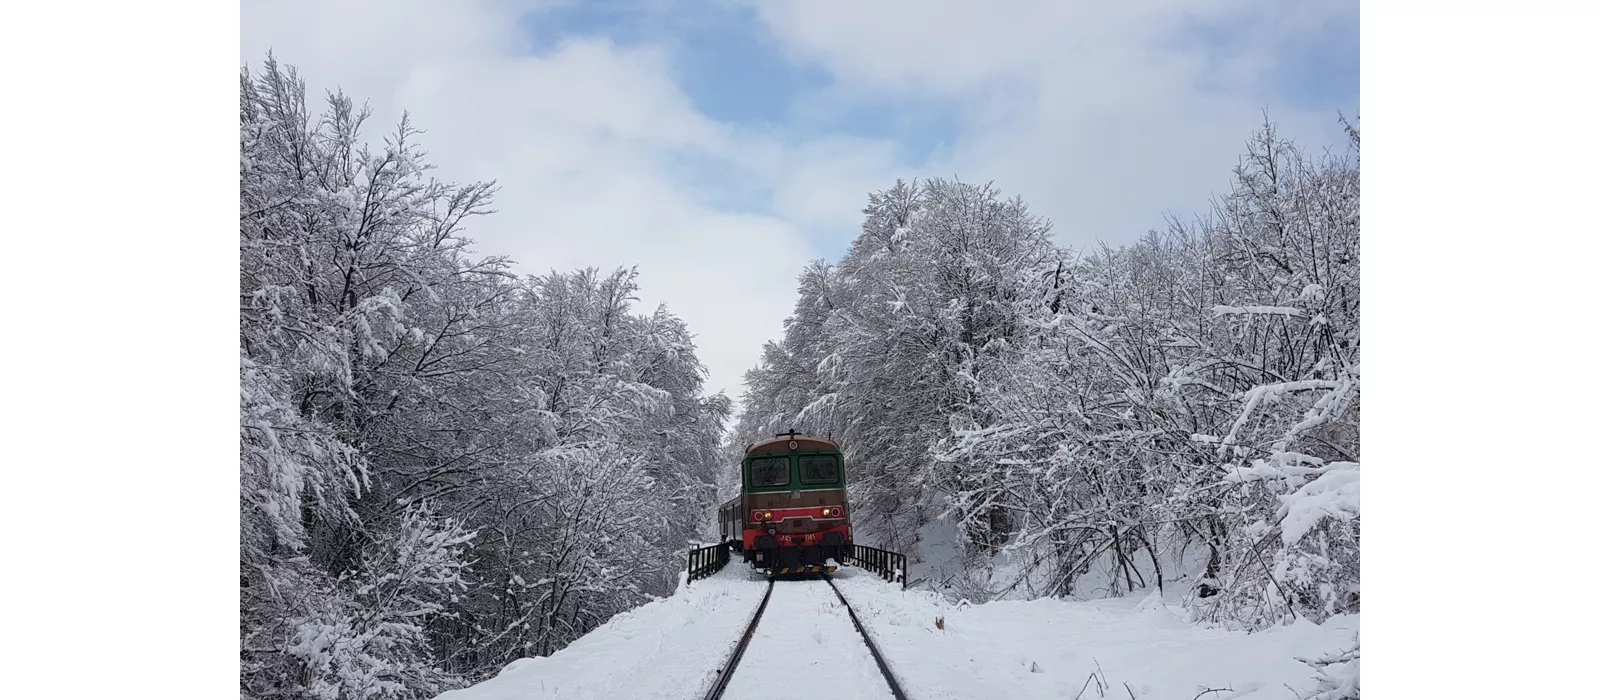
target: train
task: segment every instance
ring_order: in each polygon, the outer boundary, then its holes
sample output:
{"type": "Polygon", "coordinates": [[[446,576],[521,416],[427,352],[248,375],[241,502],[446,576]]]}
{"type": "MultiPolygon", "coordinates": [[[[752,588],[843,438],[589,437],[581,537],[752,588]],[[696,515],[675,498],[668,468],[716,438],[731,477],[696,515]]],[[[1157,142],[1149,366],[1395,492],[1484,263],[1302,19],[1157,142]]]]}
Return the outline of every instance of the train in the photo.
{"type": "Polygon", "coordinates": [[[752,567],[770,574],[831,573],[852,556],[852,529],[846,493],[846,473],[843,456],[837,443],[827,438],[792,431],[746,446],[742,460],[740,494],[719,506],[719,526],[722,537],[752,567]]]}

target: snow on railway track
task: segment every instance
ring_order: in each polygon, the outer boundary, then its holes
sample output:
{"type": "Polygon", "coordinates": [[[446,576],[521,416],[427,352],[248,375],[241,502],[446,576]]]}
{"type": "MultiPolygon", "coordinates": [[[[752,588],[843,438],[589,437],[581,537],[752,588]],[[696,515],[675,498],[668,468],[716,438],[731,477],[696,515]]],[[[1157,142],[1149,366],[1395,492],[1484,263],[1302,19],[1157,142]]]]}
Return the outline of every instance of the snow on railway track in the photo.
{"type": "Polygon", "coordinates": [[[826,580],[776,580],[765,611],[755,625],[754,632],[723,693],[710,696],[732,700],[746,698],[812,700],[820,696],[835,700],[889,700],[896,697],[874,654],[852,620],[846,603],[826,580]]]}

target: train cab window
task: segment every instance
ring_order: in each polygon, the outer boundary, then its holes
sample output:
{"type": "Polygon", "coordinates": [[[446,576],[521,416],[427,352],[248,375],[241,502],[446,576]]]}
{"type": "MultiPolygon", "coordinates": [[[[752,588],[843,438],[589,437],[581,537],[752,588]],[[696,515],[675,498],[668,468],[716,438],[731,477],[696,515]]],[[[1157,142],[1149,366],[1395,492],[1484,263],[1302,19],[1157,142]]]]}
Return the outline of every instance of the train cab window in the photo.
{"type": "Polygon", "coordinates": [[[749,463],[749,473],[750,487],[755,488],[782,486],[790,484],[790,465],[788,456],[751,459],[749,463]]]}
{"type": "Polygon", "coordinates": [[[831,455],[811,455],[798,457],[799,465],[800,479],[803,484],[831,484],[839,481],[839,469],[836,457],[831,455]]]}

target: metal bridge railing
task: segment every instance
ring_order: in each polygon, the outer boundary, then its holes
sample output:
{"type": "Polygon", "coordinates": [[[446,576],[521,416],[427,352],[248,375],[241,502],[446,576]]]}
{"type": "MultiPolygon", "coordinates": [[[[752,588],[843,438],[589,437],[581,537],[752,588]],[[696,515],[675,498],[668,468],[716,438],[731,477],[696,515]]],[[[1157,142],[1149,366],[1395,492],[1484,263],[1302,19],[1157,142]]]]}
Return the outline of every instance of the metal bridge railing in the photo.
{"type": "Polygon", "coordinates": [[[905,588],[907,583],[907,560],[903,554],[875,548],[855,543],[851,557],[855,564],[881,576],[891,583],[898,582],[905,588]]]}
{"type": "Polygon", "coordinates": [[[707,577],[722,569],[730,560],[732,541],[725,541],[718,544],[692,549],[688,552],[688,581],[693,581],[707,577]]]}

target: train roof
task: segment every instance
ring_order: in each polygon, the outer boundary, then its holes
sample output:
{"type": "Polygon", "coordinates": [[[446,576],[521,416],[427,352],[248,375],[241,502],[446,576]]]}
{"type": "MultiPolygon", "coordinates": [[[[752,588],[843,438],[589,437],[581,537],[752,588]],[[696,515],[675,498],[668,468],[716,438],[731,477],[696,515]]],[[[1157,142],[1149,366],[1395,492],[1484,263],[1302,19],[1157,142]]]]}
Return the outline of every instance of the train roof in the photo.
{"type": "Polygon", "coordinates": [[[800,451],[835,451],[839,450],[838,444],[830,439],[821,437],[790,432],[762,441],[747,445],[746,454],[800,451]],[[791,441],[795,446],[790,446],[791,441]]]}

